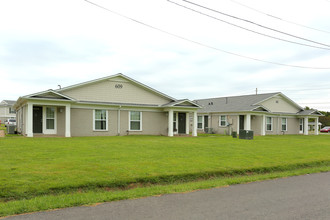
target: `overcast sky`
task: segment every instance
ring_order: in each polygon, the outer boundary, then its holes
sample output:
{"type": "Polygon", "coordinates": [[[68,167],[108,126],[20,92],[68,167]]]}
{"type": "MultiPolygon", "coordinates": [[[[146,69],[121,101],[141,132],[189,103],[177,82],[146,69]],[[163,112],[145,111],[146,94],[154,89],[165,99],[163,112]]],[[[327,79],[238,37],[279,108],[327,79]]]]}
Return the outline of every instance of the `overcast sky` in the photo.
{"type": "Polygon", "coordinates": [[[0,101],[5,99],[14,100],[21,96],[50,89],[57,89],[59,84],[63,87],[82,82],[112,75],[122,73],[153,88],[178,99],[186,98],[193,99],[251,94],[257,93],[281,92],[302,106],[307,106],[321,110],[330,111],[330,45],[330,0],[234,0],[189,0],[193,2],[214,10],[212,11],[181,0],[171,0],[186,7],[184,8],[166,0],[90,0],[104,9],[82,0],[0,0],[0,78],[1,86],[0,101]]]}

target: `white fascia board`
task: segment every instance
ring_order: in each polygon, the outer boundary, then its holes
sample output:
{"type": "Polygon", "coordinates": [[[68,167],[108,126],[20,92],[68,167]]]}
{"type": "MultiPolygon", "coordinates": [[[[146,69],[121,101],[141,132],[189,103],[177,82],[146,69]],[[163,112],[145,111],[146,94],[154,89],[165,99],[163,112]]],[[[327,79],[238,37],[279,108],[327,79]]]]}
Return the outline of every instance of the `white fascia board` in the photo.
{"type": "Polygon", "coordinates": [[[181,104],[183,104],[181,103],[187,102],[194,106],[192,106],[191,107],[196,108],[196,107],[198,108],[202,108],[201,106],[196,103],[194,103],[194,102],[187,99],[182,100],[178,101],[177,101],[173,103],[168,103],[170,104],[163,105],[163,107],[190,107],[190,106],[176,106],[181,104]]]}
{"type": "Polygon", "coordinates": [[[254,111],[255,109],[262,108],[266,110],[266,112],[270,113],[271,111],[269,109],[262,105],[259,105],[257,106],[250,111],[254,111]]]}
{"type": "MultiPolygon", "coordinates": [[[[21,98],[30,99],[28,98],[33,98],[33,96],[38,96],[49,93],[52,93],[59,96],[67,99],[71,101],[75,101],[76,100],[70,97],[57,92],[58,91],[55,91],[51,89],[49,90],[48,90],[32,94],[24,96],[21,98]]],[[[47,99],[46,97],[43,99],[47,99]]],[[[44,98],[40,98],[38,99],[42,99],[44,98]]]]}

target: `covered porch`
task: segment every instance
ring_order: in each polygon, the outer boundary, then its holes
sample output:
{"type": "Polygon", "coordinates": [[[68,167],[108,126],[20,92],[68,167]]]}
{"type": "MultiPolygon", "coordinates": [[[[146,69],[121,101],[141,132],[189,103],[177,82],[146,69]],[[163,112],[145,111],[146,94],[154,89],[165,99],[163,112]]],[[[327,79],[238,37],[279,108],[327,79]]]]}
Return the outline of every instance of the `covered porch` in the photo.
{"type": "Polygon", "coordinates": [[[26,116],[24,132],[27,137],[42,136],[58,136],[71,137],[71,104],[65,103],[55,103],[47,102],[49,103],[39,102],[30,102],[28,101],[25,106],[25,114],[26,116]]]}
{"type": "Polygon", "coordinates": [[[168,136],[171,137],[175,135],[189,135],[191,131],[192,135],[193,136],[197,136],[197,110],[201,107],[195,103],[185,99],[186,100],[179,100],[175,102],[168,104],[164,110],[164,111],[168,112],[168,136]],[[192,129],[190,132],[190,115],[192,115],[192,129]]]}
{"type": "MultiPolygon", "coordinates": [[[[241,114],[237,116],[237,133],[239,134],[239,129],[250,130],[254,130],[257,135],[263,136],[267,133],[276,134],[297,134],[310,135],[308,127],[309,124],[313,124],[316,128],[319,123],[318,117],[308,116],[302,116],[296,117],[298,116],[279,115],[273,114],[274,115],[258,114],[249,113],[247,114],[241,114]],[[308,122],[312,120],[314,122],[308,122]]],[[[315,129],[313,134],[318,135],[319,134],[319,130],[315,129]]]]}

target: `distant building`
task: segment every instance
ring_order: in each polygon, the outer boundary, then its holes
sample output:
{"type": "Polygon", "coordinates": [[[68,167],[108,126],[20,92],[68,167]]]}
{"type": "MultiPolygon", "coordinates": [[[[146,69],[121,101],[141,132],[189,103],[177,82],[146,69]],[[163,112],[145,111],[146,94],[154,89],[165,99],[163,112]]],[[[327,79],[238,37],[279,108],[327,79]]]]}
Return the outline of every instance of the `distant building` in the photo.
{"type": "MultiPolygon", "coordinates": [[[[278,92],[276,93],[258,94],[250,95],[200,99],[194,101],[203,108],[198,110],[198,131],[201,132],[224,134],[229,134],[233,131],[239,133],[240,130],[253,130],[255,135],[268,135],[291,134],[303,134],[308,135],[309,126],[310,127],[319,125],[319,117],[323,115],[318,111],[313,109],[309,110],[305,110],[300,106],[282,93],[278,92]],[[309,123],[309,119],[314,120],[315,121],[309,123]]],[[[318,129],[313,133],[318,134],[318,129]]]]}
{"type": "Polygon", "coordinates": [[[1,123],[4,123],[5,120],[11,118],[16,118],[16,112],[13,106],[16,102],[17,101],[9,100],[2,100],[4,101],[0,102],[0,119],[1,123]]]}

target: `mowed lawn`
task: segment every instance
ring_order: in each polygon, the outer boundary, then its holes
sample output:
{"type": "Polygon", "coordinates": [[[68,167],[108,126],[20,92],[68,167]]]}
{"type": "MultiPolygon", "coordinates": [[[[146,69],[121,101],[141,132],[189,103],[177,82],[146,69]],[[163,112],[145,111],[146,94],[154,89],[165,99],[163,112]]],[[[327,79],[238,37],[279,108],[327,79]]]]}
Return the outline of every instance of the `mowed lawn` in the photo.
{"type": "Polygon", "coordinates": [[[145,136],[98,137],[52,138],[38,138],[8,137],[0,139],[0,202],[4,202],[42,195],[98,189],[104,187],[108,189],[125,186],[136,183],[142,184],[163,183],[174,181],[185,181],[185,178],[199,178],[206,173],[213,175],[230,175],[230,173],[248,174],[248,172],[269,172],[273,169],[293,170],[296,166],[317,166],[317,164],[330,165],[330,136],[326,135],[314,136],[292,135],[283,135],[281,136],[273,136],[257,137],[253,140],[245,140],[235,139],[229,136],[177,137],[145,136]]]}

